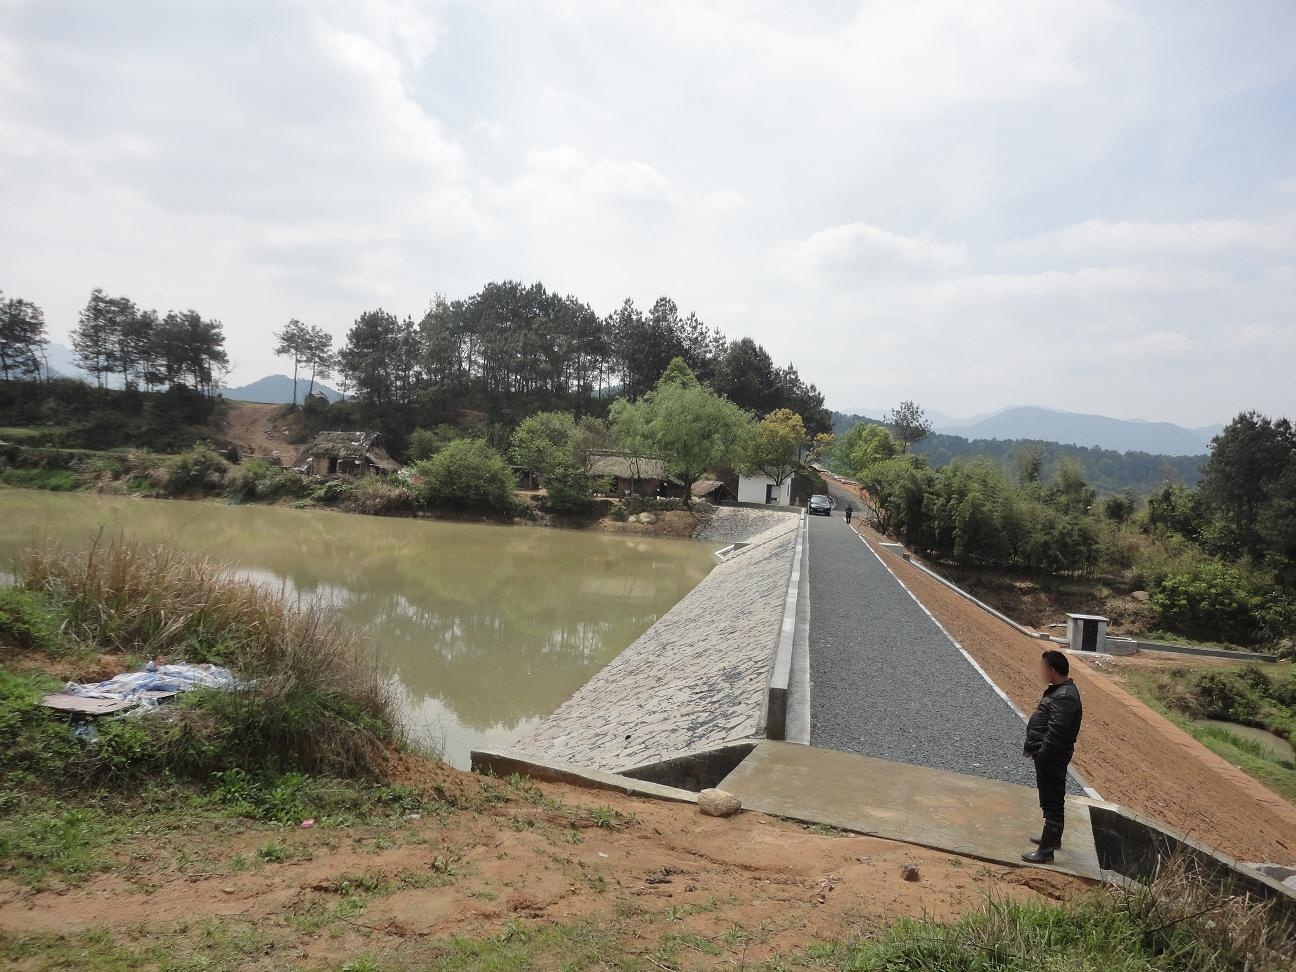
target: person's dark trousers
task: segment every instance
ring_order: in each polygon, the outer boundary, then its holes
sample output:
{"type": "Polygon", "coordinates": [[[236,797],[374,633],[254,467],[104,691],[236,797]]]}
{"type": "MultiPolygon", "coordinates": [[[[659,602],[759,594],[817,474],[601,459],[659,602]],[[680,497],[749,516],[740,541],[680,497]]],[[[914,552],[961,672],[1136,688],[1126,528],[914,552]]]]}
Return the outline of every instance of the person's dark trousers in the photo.
{"type": "Polygon", "coordinates": [[[1068,759],[1048,756],[1034,758],[1034,762],[1039,800],[1045,823],[1045,834],[1041,839],[1041,847],[1059,847],[1065,824],[1065,802],[1068,759]]]}

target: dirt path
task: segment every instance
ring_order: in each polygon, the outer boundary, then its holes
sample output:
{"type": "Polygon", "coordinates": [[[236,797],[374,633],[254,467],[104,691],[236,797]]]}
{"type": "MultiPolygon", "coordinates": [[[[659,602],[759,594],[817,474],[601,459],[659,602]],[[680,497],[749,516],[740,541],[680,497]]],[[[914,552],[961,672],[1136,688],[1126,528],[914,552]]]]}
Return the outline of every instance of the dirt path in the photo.
{"type": "MultiPolygon", "coordinates": [[[[213,921],[224,935],[256,934],[270,941],[238,967],[339,966],[362,953],[420,967],[454,936],[498,942],[513,929],[580,928],[620,956],[646,955],[683,936],[694,942],[681,964],[688,968],[730,968],[780,955],[799,968],[803,951],[816,942],[854,939],[905,916],[955,917],[976,908],[986,897],[1064,899],[1087,887],[1081,880],[1037,870],[1006,868],[877,838],[824,834],[759,814],[744,813],[727,821],[699,816],[694,808],[569,787],[486,780],[413,759],[420,766],[405,782],[451,792],[458,808],[388,827],[223,828],[225,834],[154,834],[117,849],[122,865],[72,888],[33,890],[0,883],[0,937],[101,930],[115,942],[169,941],[195,928],[211,942],[213,921]],[[901,877],[904,863],[917,863],[922,879],[912,884],[901,877]],[[282,848],[271,863],[257,850],[272,839],[282,848]]],[[[534,967],[560,967],[562,954],[555,954],[534,967]]]]}
{"type": "Polygon", "coordinates": [[[277,451],[285,465],[292,464],[301,448],[288,442],[284,431],[284,423],[280,415],[286,406],[275,404],[230,401],[223,436],[236,445],[244,457],[268,457],[277,451]]]}
{"type": "MultiPolygon", "coordinates": [[[[1112,677],[1086,665],[1076,674],[1085,700],[1085,722],[1075,761],[1076,767],[1104,799],[1129,806],[1245,861],[1296,862],[1296,808],[1215,754],[1120,687],[1112,677]]],[[[1042,649],[1039,642],[1018,633],[915,569],[889,548],[878,546],[884,539],[860,519],[854,523],[890,567],[1022,710],[1032,710],[1041,692],[1035,669],[1042,649]]]]}

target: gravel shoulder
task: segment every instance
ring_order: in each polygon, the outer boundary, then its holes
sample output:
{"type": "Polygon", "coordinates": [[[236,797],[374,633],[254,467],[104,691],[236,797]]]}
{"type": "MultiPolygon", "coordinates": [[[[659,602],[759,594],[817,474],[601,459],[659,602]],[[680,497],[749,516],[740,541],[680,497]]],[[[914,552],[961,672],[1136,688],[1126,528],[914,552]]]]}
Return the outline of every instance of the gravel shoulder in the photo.
{"type": "Polygon", "coordinates": [[[1023,724],[840,516],[810,518],[810,598],[811,744],[819,746],[1026,785],[1034,785],[1033,769],[1021,755],[1023,724]]]}

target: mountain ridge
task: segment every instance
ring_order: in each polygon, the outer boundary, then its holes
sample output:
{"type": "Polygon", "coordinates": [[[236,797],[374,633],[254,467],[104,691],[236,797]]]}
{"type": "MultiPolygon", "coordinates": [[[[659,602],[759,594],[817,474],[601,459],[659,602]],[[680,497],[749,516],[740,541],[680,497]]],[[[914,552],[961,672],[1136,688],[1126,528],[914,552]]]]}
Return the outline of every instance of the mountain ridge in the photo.
{"type": "MultiPolygon", "coordinates": [[[[966,418],[958,418],[933,410],[927,412],[934,432],[981,440],[1037,440],[1123,452],[1137,452],[1173,456],[1207,455],[1212,437],[1222,431],[1222,424],[1189,428],[1172,423],[1139,419],[1119,419],[1091,413],[1079,413],[1042,406],[1012,406],[966,418]]],[[[885,410],[865,409],[854,413],[880,422],[885,410]]]]}

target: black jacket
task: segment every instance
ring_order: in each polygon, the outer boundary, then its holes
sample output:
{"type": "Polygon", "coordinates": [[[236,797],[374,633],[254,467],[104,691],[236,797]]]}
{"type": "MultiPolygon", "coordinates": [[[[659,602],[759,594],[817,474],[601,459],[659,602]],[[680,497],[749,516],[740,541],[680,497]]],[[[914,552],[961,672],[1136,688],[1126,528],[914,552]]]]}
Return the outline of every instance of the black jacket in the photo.
{"type": "Polygon", "coordinates": [[[1024,749],[1024,754],[1037,758],[1054,758],[1071,759],[1082,722],[1082,705],[1078,687],[1069,679],[1064,682],[1047,687],[1037,708],[1028,721],[1024,749]]]}

